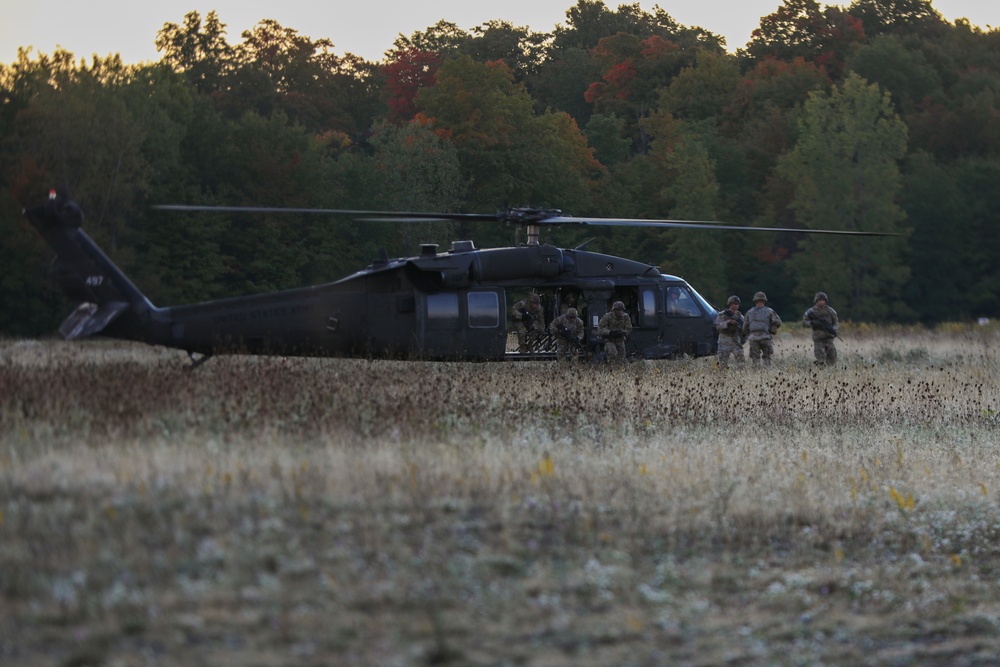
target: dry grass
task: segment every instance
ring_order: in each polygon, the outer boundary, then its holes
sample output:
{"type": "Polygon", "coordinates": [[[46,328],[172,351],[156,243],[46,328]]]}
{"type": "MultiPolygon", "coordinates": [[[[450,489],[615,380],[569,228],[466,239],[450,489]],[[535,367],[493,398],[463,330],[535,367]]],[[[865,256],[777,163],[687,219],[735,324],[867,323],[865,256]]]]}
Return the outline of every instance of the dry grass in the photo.
{"type": "Polygon", "coordinates": [[[641,665],[992,664],[1000,650],[1000,516],[999,332],[994,326],[933,330],[845,328],[839,368],[815,371],[809,341],[799,332],[781,335],[774,370],[717,372],[711,360],[641,363],[618,369],[531,364],[461,364],[218,357],[192,373],[179,353],[124,344],[0,343],[0,664],[35,665],[459,665],[641,665]]]}

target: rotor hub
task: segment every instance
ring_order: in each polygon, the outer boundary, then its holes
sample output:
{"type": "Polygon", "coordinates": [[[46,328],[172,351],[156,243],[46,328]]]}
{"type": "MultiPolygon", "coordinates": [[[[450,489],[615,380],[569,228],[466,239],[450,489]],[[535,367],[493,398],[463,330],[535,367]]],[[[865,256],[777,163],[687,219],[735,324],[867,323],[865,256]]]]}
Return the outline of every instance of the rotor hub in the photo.
{"type": "Polygon", "coordinates": [[[562,211],[557,209],[523,208],[512,208],[507,211],[506,220],[517,224],[529,224],[537,222],[562,215],[562,211]]]}

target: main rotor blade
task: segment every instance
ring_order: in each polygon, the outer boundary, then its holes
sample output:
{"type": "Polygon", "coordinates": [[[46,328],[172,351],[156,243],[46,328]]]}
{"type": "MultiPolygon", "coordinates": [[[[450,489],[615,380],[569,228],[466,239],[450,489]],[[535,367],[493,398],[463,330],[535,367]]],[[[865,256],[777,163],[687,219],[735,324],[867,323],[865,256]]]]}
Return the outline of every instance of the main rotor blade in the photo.
{"type": "Polygon", "coordinates": [[[599,226],[644,227],[721,230],[734,231],[781,232],[859,236],[899,236],[899,233],[863,231],[768,227],[759,227],[735,225],[704,221],[666,220],[591,218],[584,218],[560,216],[539,221],[534,224],[541,225],[576,225],[599,226]]]}
{"type": "Polygon", "coordinates": [[[886,232],[747,226],[726,224],[715,221],[700,221],[661,219],[599,218],[561,216],[559,211],[542,209],[516,209],[490,214],[469,213],[407,212],[342,209],[237,206],[178,205],[153,205],[155,210],[186,212],[251,213],[281,213],[341,215],[386,222],[453,221],[488,221],[541,226],[579,225],[600,226],[640,227],[788,233],[840,235],[873,237],[902,235],[898,233],[886,232]]]}
{"type": "Polygon", "coordinates": [[[397,221],[401,222],[461,220],[476,221],[496,221],[504,219],[504,214],[438,213],[381,211],[365,210],[285,207],[226,206],[192,205],[161,205],[152,205],[155,210],[182,212],[252,213],[280,213],[341,215],[368,218],[381,221],[397,221]]]}

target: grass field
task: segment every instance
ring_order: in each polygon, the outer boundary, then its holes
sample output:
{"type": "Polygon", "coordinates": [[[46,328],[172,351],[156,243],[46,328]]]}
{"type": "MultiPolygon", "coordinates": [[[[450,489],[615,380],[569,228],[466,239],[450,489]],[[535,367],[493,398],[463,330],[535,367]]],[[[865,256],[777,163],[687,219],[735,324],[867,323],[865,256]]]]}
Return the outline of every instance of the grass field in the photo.
{"type": "Polygon", "coordinates": [[[782,334],[774,369],[717,371],[712,360],[635,363],[623,368],[517,363],[480,364],[220,357],[191,372],[180,352],[118,343],[0,342],[0,665],[67,665],[994,665],[1000,652],[1000,328],[955,326],[935,330],[844,327],[838,368],[814,370],[806,332],[782,334]]]}

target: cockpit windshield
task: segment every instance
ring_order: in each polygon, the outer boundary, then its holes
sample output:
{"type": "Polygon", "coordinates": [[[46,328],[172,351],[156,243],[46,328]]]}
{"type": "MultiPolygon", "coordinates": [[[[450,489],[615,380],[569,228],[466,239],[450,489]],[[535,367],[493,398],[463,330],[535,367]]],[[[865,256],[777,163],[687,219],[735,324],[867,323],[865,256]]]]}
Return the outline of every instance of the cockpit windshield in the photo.
{"type": "Polygon", "coordinates": [[[692,318],[702,316],[702,310],[705,306],[699,304],[705,301],[696,295],[687,285],[672,285],[667,288],[666,301],[666,306],[665,310],[668,317],[687,317],[692,318]]]}

